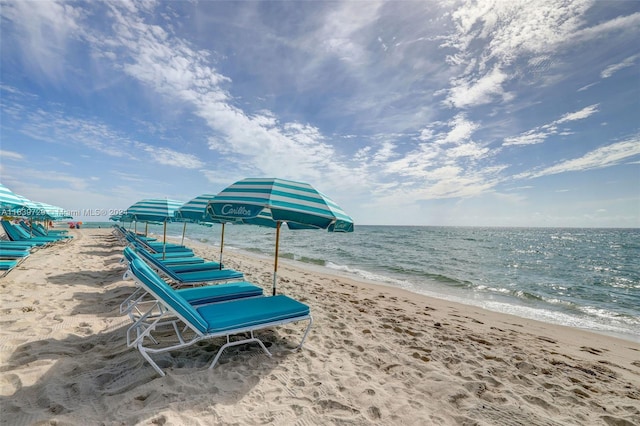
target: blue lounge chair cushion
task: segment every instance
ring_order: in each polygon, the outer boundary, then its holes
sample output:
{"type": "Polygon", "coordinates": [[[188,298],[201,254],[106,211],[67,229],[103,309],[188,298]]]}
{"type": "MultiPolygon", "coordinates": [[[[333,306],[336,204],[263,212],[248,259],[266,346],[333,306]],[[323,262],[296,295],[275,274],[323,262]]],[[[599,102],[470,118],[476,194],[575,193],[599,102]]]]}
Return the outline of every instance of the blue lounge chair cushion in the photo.
{"type": "Polygon", "coordinates": [[[193,251],[189,248],[185,246],[171,243],[166,243],[156,242],[148,240],[142,239],[140,237],[130,233],[126,235],[126,239],[131,243],[144,246],[145,247],[156,253],[169,252],[177,252],[184,253],[184,256],[193,255],[193,251]]]}
{"type": "Polygon", "coordinates": [[[150,256],[152,256],[158,259],[165,260],[171,258],[187,258],[194,257],[192,252],[188,252],[180,251],[176,252],[168,251],[164,253],[161,252],[157,253],[150,253],[150,256]]]}
{"type": "Polygon", "coordinates": [[[31,253],[27,250],[23,250],[9,249],[1,247],[0,248],[0,257],[8,258],[19,258],[26,257],[31,253]]]}
{"type": "Polygon", "coordinates": [[[20,250],[28,250],[34,247],[35,245],[34,243],[25,241],[10,241],[0,240],[0,248],[20,250]]]}
{"type": "MultiPolygon", "coordinates": [[[[180,257],[172,258],[174,257],[169,257],[165,259],[159,258],[154,258],[159,262],[163,263],[163,264],[168,266],[183,265],[188,265],[201,264],[205,263],[205,259],[199,257],[193,256],[195,257],[180,257]]],[[[141,252],[141,250],[138,251],[141,252]]]]}
{"type": "Polygon", "coordinates": [[[139,248],[137,253],[130,247],[125,247],[124,252],[124,256],[130,263],[132,259],[139,258],[146,259],[148,264],[149,263],[173,279],[185,283],[190,283],[210,281],[219,281],[233,279],[242,279],[244,275],[240,272],[235,271],[231,269],[220,269],[220,264],[217,262],[205,262],[193,264],[183,264],[180,266],[172,263],[159,260],[150,255],[144,248],[139,248]]]}
{"type": "Polygon", "coordinates": [[[25,222],[21,222],[22,227],[28,232],[36,236],[43,237],[57,238],[58,239],[73,238],[73,236],[67,235],[63,235],[54,233],[48,234],[44,229],[37,226],[35,223],[31,229],[25,222]]]}
{"type": "Polygon", "coordinates": [[[217,285],[196,287],[176,290],[187,302],[194,306],[215,303],[247,297],[255,297],[263,295],[263,289],[251,283],[244,281],[239,282],[234,282],[217,285]]]}
{"type": "Polygon", "coordinates": [[[0,270],[9,270],[16,266],[18,263],[18,261],[14,260],[0,260],[0,270]]]}
{"type": "Polygon", "coordinates": [[[212,281],[218,281],[234,279],[242,279],[244,275],[240,272],[229,269],[218,269],[192,272],[176,273],[167,268],[166,271],[170,277],[177,281],[184,283],[192,283],[212,281]]]}
{"type": "Polygon", "coordinates": [[[192,283],[209,282],[236,279],[242,279],[244,275],[240,272],[230,269],[218,269],[179,273],[175,272],[167,265],[159,261],[152,256],[149,256],[147,251],[142,250],[138,250],[138,253],[151,264],[167,276],[179,283],[187,284],[192,283]]]}
{"type": "Polygon", "coordinates": [[[310,311],[308,306],[285,295],[276,295],[276,296],[245,299],[236,300],[229,302],[203,306],[196,309],[207,324],[206,332],[211,333],[248,327],[308,315],[310,311]]]}
{"type": "Polygon", "coordinates": [[[44,228],[41,224],[34,224],[34,227],[38,228],[38,229],[46,234],[53,235],[63,234],[67,234],[69,232],[66,230],[54,230],[50,229],[48,230],[44,228]]]}
{"type": "Polygon", "coordinates": [[[56,241],[63,238],[60,236],[55,236],[53,235],[49,236],[44,233],[40,231],[34,226],[32,227],[28,224],[22,221],[16,226],[16,227],[20,229],[26,233],[29,237],[39,237],[52,238],[56,240],[56,241]]]}
{"type": "MultiPolygon", "coordinates": [[[[192,256],[194,257],[178,257],[176,258],[170,257],[163,259],[154,256],[143,248],[139,246],[136,246],[136,250],[141,254],[145,254],[145,257],[153,257],[159,262],[163,263],[169,267],[176,265],[180,265],[201,264],[205,262],[203,258],[192,256]]],[[[124,251],[124,255],[127,260],[130,261],[131,254],[129,253],[134,253],[133,249],[126,247],[124,251]]]]}
{"type": "Polygon", "coordinates": [[[220,264],[217,262],[205,262],[192,264],[187,263],[183,264],[171,265],[165,263],[171,270],[177,273],[191,272],[211,270],[218,270],[222,269],[220,264]]]}

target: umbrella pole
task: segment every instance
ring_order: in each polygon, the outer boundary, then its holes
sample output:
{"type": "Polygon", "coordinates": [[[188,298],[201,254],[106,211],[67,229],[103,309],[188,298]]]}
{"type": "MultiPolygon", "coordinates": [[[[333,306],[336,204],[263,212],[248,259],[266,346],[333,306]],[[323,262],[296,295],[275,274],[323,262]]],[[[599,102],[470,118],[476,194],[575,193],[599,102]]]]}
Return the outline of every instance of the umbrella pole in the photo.
{"type": "Polygon", "coordinates": [[[163,260],[165,260],[166,256],[166,231],[167,223],[168,222],[164,221],[164,225],[163,242],[163,260]]]}
{"type": "Polygon", "coordinates": [[[281,223],[279,220],[277,223],[276,230],[276,234],[275,255],[274,264],[273,285],[273,296],[277,295],[276,294],[277,273],[278,263],[279,240],[281,223]]]}
{"type": "Polygon", "coordinates": [[[224,268],[223,267],[222,263],[223,261],[223,254],[224,238],[225,224],[223,221],[222,226],[221,236],[220,251],[220,260],[219,258],[220,269],[224,268]]]}
{"type": "Polygon", "coordinates": [[[184,241],[186,229],[187,222],[184,222],[183,227],[183,232],[182,236],[181,245],[184,245],[184,241]]]}
{"type": "Polygon", "coordinates": [[[145,237],[149,236],[148,235],[148,222],[145,222],[145,237]]]}

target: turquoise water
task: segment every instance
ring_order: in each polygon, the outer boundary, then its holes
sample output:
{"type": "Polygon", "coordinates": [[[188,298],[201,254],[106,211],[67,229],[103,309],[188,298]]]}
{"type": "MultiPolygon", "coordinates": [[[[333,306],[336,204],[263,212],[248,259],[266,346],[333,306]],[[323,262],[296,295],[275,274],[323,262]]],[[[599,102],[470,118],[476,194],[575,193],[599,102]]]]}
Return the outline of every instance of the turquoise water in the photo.
{"type": "MultiPolygon", "coordinates": [[[[610,334],[640,342],[640,229],[509,228],[435,227],[358,226],[354,233],[344,234],[310,230],[291,231],[284,227],[281,232],[280,257],[308,263],[423,294],[456,301],[518,316],[610,334]]],[[[269,256],[273,255],[275,239],[274,229],[244,225],[227,225],[225,236],[226,256],[232,256],[235,248],[269,256]]],[[[220,241],[220,226],[206,227],[189,223],[185,234],[188,239],[218,245],[220,241]]],[[[175,223],[168,226],[168,236],[182,237],[182,224],[175,223]]],[[[162,226],[149,226],[149,232],[162,234],[162,226]]],[[[87,223],[85,227],[96,225],[87,223]]]]}

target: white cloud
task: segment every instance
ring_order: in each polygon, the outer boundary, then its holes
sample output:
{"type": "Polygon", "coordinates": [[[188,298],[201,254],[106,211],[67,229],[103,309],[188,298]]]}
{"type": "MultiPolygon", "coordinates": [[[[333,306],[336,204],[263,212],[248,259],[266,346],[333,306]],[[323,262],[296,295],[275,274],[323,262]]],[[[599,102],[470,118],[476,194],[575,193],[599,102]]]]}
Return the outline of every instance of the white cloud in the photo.
{"type": "MultiPolygon", "coordinates": [[[[329,170],[338,174],[348,173],[348,167],[341,164],[339,154],[327,143],[317,127],[300,122],[280,122],[272,112],[264,110],[257,114],[249,114],[237,106],[231,95],[223,86],[232,82],[229,78],[221,74],[209,65],[208,54],[194,50],[182,40],[156,26],[145,23],[143,17],[123,8],[114,3],[111,7],[119,32],[105,41],[95,39],[96,48],[118,49],[120,58],[124,61],[123,70],[155,91],[170,98],[173,102],[179,101],[193,108],[196,115],[204,119],[214,134],[208,139],[208,146],[228,158],[234,156],[234,162],[249,170],[258,170],[263,174],[312,179],[320,179],[329,170]]],[[[366,19],[353,12],[361,8],[344,5],[350,12],[343,16],[350,27],[340,29],[346,37],[370,19],[373,14],[368,14],[366,19]]],[[[179,163],[186,167],[201,167],[190,159],[182,157],[179,163]]],[[[353,53],[356,47],[343,45],[338,50],[353,53]]],[[[155,158],[165,161],[165,156],[155,158]]],[[[335,29],[335,23],[328,26],[335,29]]]]}
{"type": "Polygon", "coordinates": [[[448,124],[451,128],[443,138],[438,138],[438,143],[446,144],[447,143],[453,143],[457,144],[469,140],[474,132],[479,126],[478,124],[468,120],[464,114],[457,114],[448,124]]]}
{"type": "Polygon", "coordinates": [[[364,7],[358,2],[346,2],[338,4],[324,19],[322,27],[307,40],[314,44],[317,40],[321,40],[321,48],[331,55],[359,67],[369,62],[366,46],[358,42],[358,32],[367,27],[377,20],[379,8],[384,4],[378,1],[371,1],[364,7]]]}
{"type": "Polygon", "coordinates": [[[587,42],[594,39],[607,36],[610,33],[614,32],[637,31],[637,29],[640,25],[640,12],[637,12],[630,15],[624,16],[620,16],[615,18],[590,27],[582,28],[568,35],[567,40],[568,43],[581,42],[587,42]]]}
{"type": "MultiPolygon", "coordinates": [[[[61,182],[65,183],[71,188],[75,190],[86,190],[88,184],[87,179],[52,170],[27,168],[22,167],[20,168],[3,168],[3,174],[7,177],[3,179],[9,182],[15,182],[11,187],[23,188],[24,182],[29,180],[33,180],[39,182],[43,182],[43,176],[46,176],[46,182],[61,182]]],[[[43,201],[45,199],[35,198],[34,201],[43,201]]]]}
{"type": "Polygon", "coordinates": [[[475,143],[471,142],[469,143],[465,143],[447,150],[445,155],[450,158],[456,158],[467,157],[477,159],[479,159],[487,155],[490,151],[487,147],[482,147],[475,143]]]}
{"type": "Polygon", "coordinates": [[[539,131],[535,129],[524,133],[518,136],[505,138],[503,145],[507,146],[514,145],[527,145],[536,144],[544,142],[549,135],[549,132],[539,131]]]}
{"type": "MultiPolygon", "coordinates": [[[[169,148],[156,147],[149,144],[137,141],[114,130],[97,118],[89,119],[75,117],[56,110],[38,109],[30,111],[28,107],[15,103],[14,106],[22,121],[20,131],[34,139],[53,144],[76,147],[80,145],[112,157],[126,158],[135,158],[139,156],[150,158],[159,164],[191,169],[202,168],[205,164],[192,154],[183,153],[169,148]]],[[[8,152],[6,158],[19,159],[20,154],[8,152]]],[[[44,109],[48,105],[42,105],[44,109]]]]}
{"type": "Polygon", "coordinates": [[[48,1],[44,2],[38,2],[37,6],[31,2],[3,2],[1,7],[2,17],[9,20],[20,35],[20,49],[24,52],[23,60],[27,67],[45,75],[51,81],[57,83],[66,78],[65,70],[68,45],[75,39],[79,37],[82,30],[79,22],[83,16],[82,8],[74,7],[73,3],[63,2],[48,1]]]}
{"type": "Polygon", "coordinates": [[[584,91],[596,85],[598,83],[593,83],[586,85],[582,87],[577,90],[579,92],[584,91]]]}
{"type": "Polygon", "coordinates": [[[611,65],[604,69],[601,73],[601,78],[610,78],[613,74],[622,69],[633,66],[635,61],[640,55],[635,55],[628,57],[621,62],[616,64],[611,65]]]}
{"type": "Polygon", "coordinates": [[[599,111],[598,108],[598,104],[594,104],[584,108],[578,111],[566,114],[558,120],[553,123],[555,124],[559,124],[571,121],[581,120],[585,119],[599,111]]]}
{"type": "Polygon", "coordinates": [[[462,78],[453,81],[453,86],[450,91],[446,101],[457,108],[463,108],[487,104],[494,101],[496,98],[509,99],[510,95],[503,90],[502,85],[507,79],[507,75],[503,72],[498,67],[494,67],[492,71],[487,73],[479,78],[462,78]]]}
{"type": "Polygon", "coordinates": [[[640,136],[637,135],[627,140],[598,148],[578,158],[561,162],[553,166],[537,171],[527,172],[514,177],[518,178],[534,178],[562,173],[577,171],[583,171],[608,167],[620,164],[625,160],[640,155],[640,136]]]}
{"type": "Polygon", "coordinates": [[[465,197],[478,195],[491,189],[500,181],[498,177],[504,166],[486,167],[477,161],[493,154],[488,147],[472,140],[474,133],[481,125],[470,120],[461,112],[446,122],[437,121],[430,124],[421,130],[417,138],[420,142],[416,147],[401,155],[399,152],[384,151],[386,161],[379,170],[385,182],[392,181],[403,182],[397,185],[378,185],[378,195],[387,199],[404,198],[406,203],[421,199],[431,199],[455,197],[465,197]],[[400,191],[395,195],[391,195],[392,191],[400,191]]]}
{"type": "Polygon", "coordinates": [[[386,163],[394,157],[399,155],[394,151],[396,146],[393,142],[385,141],[382,145],[380,149],[372,156],[372,163],[378,165],[382,165],[386,163]]]}
{"type": "Polygon", "coordinates": [[[563,44],[583,23],[582,16],[591,5],[589,1],[577,1],[562,3],[553,0],[527,1],[495,1],[474,2],[465,1],[450,14],[456,29],[443,41],[443,48],[455,48],[455,53],[448,57],[448,62],[457,67],[465,65],[460,76],[452,79],[447,101],[452,107],[463,108],[486,104],[497,99],[510,100],[514,95],[505,91],[504,85],[515,76],[530,72],[538,72],[536,67],[523,68],[518,63],[518,59],[536,63],[549,63],[559,45],[563,44]]]}
{"type": "Polygon", "coordinates": [[[14,160],[24,160],[25,157],[21,154],[16,152],[4,150],[0,150],[0,157],[2,158],[14,160]]]}
{"type": "Polygon", "coordinates": [[[195,156],[191,154],[182,153],[166,148],[147,146],[143,149],[159,164],[188,169],[197,169],[203,167],[204,163],[195,156]]]}
{"type": "Polygon", "coordinates": [[[574,133],[566,130],[560,132],[556,125],[579,120],[583,120],[598,112],[598,104],[594,104],[577,111],[564,114],[561,118],[550,123],[535,128],[523,133],[518,136],[505,138],[503,144],[505,146],[516,145],[525,145],[538,144],[543,142],[551,135],[569,135],[574,133]]]}

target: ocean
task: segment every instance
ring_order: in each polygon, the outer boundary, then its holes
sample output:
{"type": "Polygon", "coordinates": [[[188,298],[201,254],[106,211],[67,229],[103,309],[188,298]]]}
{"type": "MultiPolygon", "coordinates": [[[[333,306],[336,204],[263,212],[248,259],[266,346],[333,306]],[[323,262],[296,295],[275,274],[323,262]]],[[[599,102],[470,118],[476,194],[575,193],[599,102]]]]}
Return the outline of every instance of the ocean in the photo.
{"type": "MultiPolygon", "coordinates": [[[[357,226],[354,233],[331,233],[320,230],[281,230],[280,257],[332,270],[389,286],[402,288],[412,292],[477,306],[490,310],[551,323],[580,328],[640,342],[640,229],[518,228],[375,226],[357,226]]],[[[248,225],[227,225],[225,235],[225,256],[232,256],[234,250],[248,251],[258,255],[273,256],[276,230],[248,225]]],[[[186,228],[185,246],[192,240],[219,246],[221,225],[209,227],[189,223],[186,228]]],[[[183,226],[180,222],[168,225],[168,236],[181,239],[183,226]]],[[[150,225],[149,232],[162,235],[162,226],[150,225]]],[[[84,223],[85,227],[112,226],[112,223],[84,223]]],[[[136,229],[143,231],[145,226],[141,223],[136,229]]]]}

